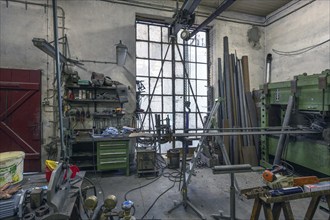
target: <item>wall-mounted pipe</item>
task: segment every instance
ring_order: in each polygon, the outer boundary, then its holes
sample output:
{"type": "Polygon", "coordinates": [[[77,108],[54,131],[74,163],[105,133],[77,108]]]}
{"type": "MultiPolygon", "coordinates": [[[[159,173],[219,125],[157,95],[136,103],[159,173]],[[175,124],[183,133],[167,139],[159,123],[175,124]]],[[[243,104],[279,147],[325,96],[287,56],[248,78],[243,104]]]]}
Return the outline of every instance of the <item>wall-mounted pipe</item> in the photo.
{"type": "Polygon", "coordinates": [[[270,83],[271,81],[271,66],[272,58],[272,54],[268,53],[270,54],[267,54],[266,61],[266,68],[265,79],[264,83],[270,83]]]}

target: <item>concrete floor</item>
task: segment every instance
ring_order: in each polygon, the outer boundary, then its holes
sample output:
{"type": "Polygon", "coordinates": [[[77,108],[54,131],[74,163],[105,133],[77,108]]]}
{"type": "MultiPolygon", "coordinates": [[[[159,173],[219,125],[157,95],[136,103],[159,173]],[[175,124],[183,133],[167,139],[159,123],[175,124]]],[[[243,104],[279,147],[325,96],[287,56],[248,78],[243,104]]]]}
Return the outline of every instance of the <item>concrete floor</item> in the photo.
{"type": "MultiPolygon", "coordinates": [[[[196,169],[196,176],[193,176],[191,182],[188,187],[188,196],[191,202],[204,214],[207,219],[212,219],[211,214],[219,213],[219,210],[222,210],[224,215],[228,215],[230,210],[229,203],[229,194],[230,178],[229,174],[217,175],[213,175],[211,169],[207,168],[196,169]]],[[[152,177],[148,177],[138,178],[136,173],[132,172],[130,176],[126,176],[122,172],[92,173],[87,174],[97,185],[102,187],[105,196],[112,194],[116,196],[118,200],[117,209],[121,209],[121,204],[124,200],[125,193],[131,189],[141,186],[152,181],[152,177]]],[[[179,183],[175,183],[174,187],[164,194],[155,204],[144,219],[201,219],[189,208],[185,209],[181,206],[168,215],[167,211],[176,203],[181,201],[181,195],[179,189],[179,183]]],[[[134,202],[136,209],[134,216],[139,220],[144,215],[150,206],[159,195],[174,184],[166,177],[162,176],[155,182],[145,187],[133,191],[127,195],[127,199],[134,202]]],[[[254,187],[263,185],[260,173],[243,173],[236,175],[238,183],[241,189],[254,187]]],[[[249,219],[253,205],[253,200],[242,199],[236,196],[236,217],[242,219],[249,219]]],[[[295,219],[303,219],[310,200],[311,199],[302,199],[291,202],[291,205],[295,219]]],[[[313,219],[325,220],[330,218],[328,214],[318,208],[313,219]]],[[[175,171],[166,168],[163,173],[167,174],[175,171]]],[[[102,191],[98,190],[99,194],[98,198],[102,201],[102,191]]],[[[259,219],[266,219],[262,211],[259,219]]],[[[320,204],[327,207],[325,202],[321,201],[320,204]]],[[[282,213],[280,219],[284,219],[282,213]]]]}

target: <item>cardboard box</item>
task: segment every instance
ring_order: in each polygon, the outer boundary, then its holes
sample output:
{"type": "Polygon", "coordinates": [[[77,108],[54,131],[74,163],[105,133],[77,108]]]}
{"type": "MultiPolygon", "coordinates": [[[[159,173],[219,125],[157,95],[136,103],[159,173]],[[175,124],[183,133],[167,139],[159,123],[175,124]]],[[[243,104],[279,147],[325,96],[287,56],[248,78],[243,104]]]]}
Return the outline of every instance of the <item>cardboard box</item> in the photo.
{"type": "Polygon", "coordinates": [[[311,192],[325,190],[330,190],[330,181],[325,181],[323,182],[316,183],[314,184],[310,184],[304,185],[304,191],[307,192],[311,192]]]}

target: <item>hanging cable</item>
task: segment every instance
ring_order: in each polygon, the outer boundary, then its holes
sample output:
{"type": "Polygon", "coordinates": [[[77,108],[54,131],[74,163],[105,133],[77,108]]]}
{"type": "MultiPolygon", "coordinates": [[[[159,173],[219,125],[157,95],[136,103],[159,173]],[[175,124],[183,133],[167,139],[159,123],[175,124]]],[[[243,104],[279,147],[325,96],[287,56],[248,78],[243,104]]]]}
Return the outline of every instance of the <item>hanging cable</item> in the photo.
{"type": "Polygon", "coordinates": [[[330,41],[330,39],[327,40],[322,42],[315,45],[314,45],[307,47],[297,50],[291,51],[286,52],[277,50],[276,49],[272,49],[273,52],[279,55],[288,56],[300,55],[301,54],[313,49],[322,45],[330,41]]]}

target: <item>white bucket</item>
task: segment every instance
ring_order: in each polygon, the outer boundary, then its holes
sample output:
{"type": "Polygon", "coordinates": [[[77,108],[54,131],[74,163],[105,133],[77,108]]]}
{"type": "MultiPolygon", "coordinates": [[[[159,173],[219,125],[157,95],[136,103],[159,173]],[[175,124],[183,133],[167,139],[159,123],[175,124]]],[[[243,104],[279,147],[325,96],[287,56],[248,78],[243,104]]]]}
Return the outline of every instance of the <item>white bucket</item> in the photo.
{"type": "Polygon", "coordinates": [[[23,173],[24,161],[25,153],[21,151],[10,151],[12,152],[8,152],[0,153],[0,188],[8,182],[17,183],[23,180],[23,173]]]}

